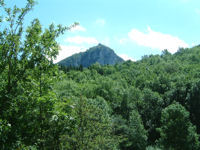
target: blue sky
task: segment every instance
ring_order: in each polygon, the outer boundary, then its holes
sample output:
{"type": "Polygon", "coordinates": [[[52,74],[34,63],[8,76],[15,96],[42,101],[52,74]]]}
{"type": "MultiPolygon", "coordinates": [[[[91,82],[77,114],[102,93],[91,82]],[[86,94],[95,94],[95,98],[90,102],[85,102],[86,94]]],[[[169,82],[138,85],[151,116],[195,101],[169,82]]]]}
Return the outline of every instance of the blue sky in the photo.
{"type": "MultiPolygon", "coordinates": [[[[26,23],[35,18],[39,18],[41,24],[45,27],[51,23],[60,24],[68,26],[78,21],[80,25],[70,31],[68,31],[62,36],[58,40],[62,49],[58,57],[57,61],[73,54],[87,49],[100,43],[104,44],[115,50],[116,53],[126,59],[139,60],[142,56],[152,54],[161,54],[163,49],[167,49],[172,53],[176,52],[179,47],[191,47],[200,44],[200,0],[38,0],[38,3],[32,12],[27,16],[26,23]]],[[[26,0],[5,0],[10,4],[17,3],[19,7],[25,4],[26,0]]]]}

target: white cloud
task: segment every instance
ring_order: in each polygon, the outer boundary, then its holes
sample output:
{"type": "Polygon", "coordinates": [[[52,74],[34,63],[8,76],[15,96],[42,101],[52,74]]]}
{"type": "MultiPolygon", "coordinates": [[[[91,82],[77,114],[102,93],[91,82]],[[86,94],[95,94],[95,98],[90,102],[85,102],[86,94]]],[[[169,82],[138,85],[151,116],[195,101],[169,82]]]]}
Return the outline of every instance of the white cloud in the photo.
{"type": "Polygon", "coordinates": [[[144,33],[136,29],[132,29],[128,34],[129,38],[133,41],[137,43],[139,45],[152,48],[161,50],[168,49],[169,52],[174,53],[181,47],[184,48],[189,47],[189,45],[183,41],[179,39],[180,38],[168,34],[164,34],[159,32],[153,31],[149,26],[148,28],[148,32],[146,33],[144,33]]]}
{"type": "Polygon", "coordinates": [[[95,22],[96,24],[100,26],[104,26],[106,23],[107,22],[103,19],[97,19],[95,22]]]}
{"type": "Polygon", "coordinates": [[[126,61],[128,60],[135,61],[136,61],[136,60],[129,56],[125,54],[119,54],[120,57],[126,61]]]}
{"type": "Polygon", "coordinates": [[[87,30],[85,28],[79,25],[76,26],[70,29],[71,32],[81,31],[85,32],[87,30]]]}
{"type": "Polygon", "coordinates": [[[67,57],[68,57],[76,53],[82,52],[86,51],[86,48],[82,46],[68,46],[60,45],[61,50],[60,50],[58,55],[56,59],[55,58],[54,63],[56,63],[66,58],[67,57]]]}
{"type": "Polygon", "coordinates": [[[99,43],[97,39],[93,37],[88,37],[76,36],[74,37],[70,37],[65,40],[67,42],[77,44],[84,44],[82,43],[91,44],[98,44],[99,43]]]}

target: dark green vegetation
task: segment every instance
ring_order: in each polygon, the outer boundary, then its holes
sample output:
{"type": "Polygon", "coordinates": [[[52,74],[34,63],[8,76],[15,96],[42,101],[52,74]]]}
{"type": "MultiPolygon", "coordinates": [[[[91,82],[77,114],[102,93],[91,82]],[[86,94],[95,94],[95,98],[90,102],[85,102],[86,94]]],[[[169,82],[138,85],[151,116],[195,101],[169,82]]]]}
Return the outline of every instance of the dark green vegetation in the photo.
{"type": "MultiPolygon", "coordinates": [[[[59,26],[50,25],[48,29],[43,30],[39,22],[36,18],[26,30],[22,27],[24,15],[33,7],[34,2],[29,0],[25,9],[5,9],[9,17],[6,23],[0,19],[0,48],[0,143],[0,150],[11,150],[15,149],[24,150],[58,150],[62,149],[71,150],[115,150],[119,149],[128,150],[199,150],[200,114],[200,47],[198,46],[188,49],[181,49],[173,55],[166,50],[160,56],[156,55],[144,56],[140,61],[134,62],[129,61],[112,66],[108,65],[102,66],[96,63],[88,68],[69,69],[62,71],[58,66],[53,64],[52,60],[58,52],[59,47],[55,39],[67,29],[59,26]]],[[[1,0],[1,8],[5,8],[1,0]]]]}
{"type": "Polygon", "coordinates": [[[63,60],[58,63],[59,65],[66,66],[71,67],[69,66],[75,67],[79,67],[81,64],[84,67],[88,67],[92,65],[93,64],[98,63],[102,65],[113,65],[117,63],[123,62],[124,60],[115,54],[115,52],[111,49],[101,44],[99,44],[96,46],[91,48],[85,52],[80,52],[82,53],[75,54],[63,60]]]}

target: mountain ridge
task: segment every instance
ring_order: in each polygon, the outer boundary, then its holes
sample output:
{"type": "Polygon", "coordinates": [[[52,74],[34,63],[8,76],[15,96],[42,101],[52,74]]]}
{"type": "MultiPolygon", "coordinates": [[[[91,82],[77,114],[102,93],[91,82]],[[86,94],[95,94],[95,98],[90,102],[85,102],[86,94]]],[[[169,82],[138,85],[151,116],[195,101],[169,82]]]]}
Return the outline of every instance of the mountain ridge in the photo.
{"type": "Polygon", "coordinates": [[[64,59],[57,63],[62,66],[70,66],[77,67],[81,65],[84,67],[88,67],[92,65],[93,64],[98,63],[102,65],[107,65],[107,64],[111,65],[115,65],[113,64],[124,62],[124,60],[115,53],[114,50],[100,43],[98,45],[90,48],[87,51],[78,53],[64,59]]]}

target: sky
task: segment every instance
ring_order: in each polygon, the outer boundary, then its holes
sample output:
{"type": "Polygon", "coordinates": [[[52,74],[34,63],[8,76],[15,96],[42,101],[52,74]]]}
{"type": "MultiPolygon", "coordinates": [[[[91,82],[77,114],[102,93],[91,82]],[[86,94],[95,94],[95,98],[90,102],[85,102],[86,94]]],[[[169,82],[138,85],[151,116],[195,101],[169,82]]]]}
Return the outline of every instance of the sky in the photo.
{"type": "MultiPolygon", "coordinates": [[[[161,54],[164,49],[167,49],[169,52],[174,53],[181,47],[185,48],[188,47],[192,47],[200,44],[200,0],[37,0],[38,4],[34,8],[27,16],[25,21],[28,25],[33,18],[38,18],[44,28],[53,23],[68,26],[72,25],[75,21],[81,24],[68,31],[63,35],[58,38],[61,49],[56,61],[57,62],[75,53],[86,51],[90,47],[98,45],[98,43],[104,44],[114,50],[116,54],[117,54],[127,61],[129,59],[134,61],[139,60],[145,55],[156,54],[161,54]]],[[[26,0],[5,0],[9,5],[13,4],[17,4],[17,6],[24,6],[26,0]]]]}

